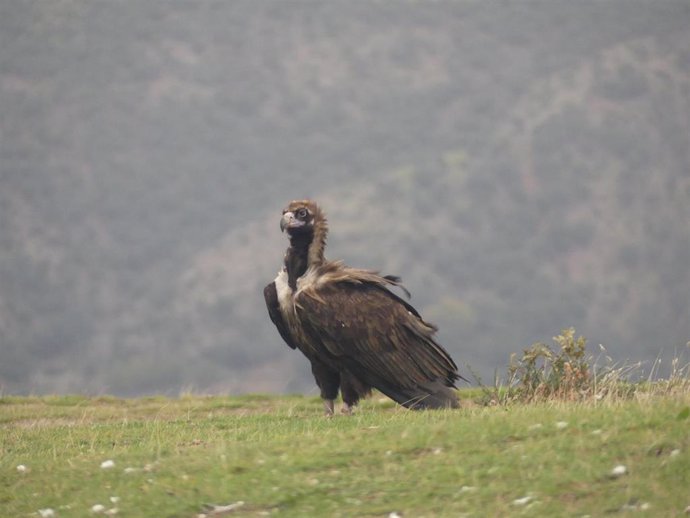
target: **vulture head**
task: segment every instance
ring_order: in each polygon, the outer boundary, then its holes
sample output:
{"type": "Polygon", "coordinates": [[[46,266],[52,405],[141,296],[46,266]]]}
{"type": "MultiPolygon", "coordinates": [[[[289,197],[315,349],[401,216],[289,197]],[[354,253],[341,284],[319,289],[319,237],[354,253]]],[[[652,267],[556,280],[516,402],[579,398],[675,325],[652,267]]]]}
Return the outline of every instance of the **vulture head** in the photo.
{"type": "Polygon", "coordinates": [[[320,211],[316,203],[310,200],[298,200],[290,202],[283,212],[280,225],[282,232],[287,231],[290,236],[307,233],[313,233],[315,218],[320,211]]]}
{"type": "Polygon", "coordinates": [[[306,247],[309,264],[313,264],[323,262],[324,249],[328,230],[326,217],[317,204],[311,200],[293,200],[283,211],[280,223],[281,230],[287,233],[294,247],[306,247]]]}

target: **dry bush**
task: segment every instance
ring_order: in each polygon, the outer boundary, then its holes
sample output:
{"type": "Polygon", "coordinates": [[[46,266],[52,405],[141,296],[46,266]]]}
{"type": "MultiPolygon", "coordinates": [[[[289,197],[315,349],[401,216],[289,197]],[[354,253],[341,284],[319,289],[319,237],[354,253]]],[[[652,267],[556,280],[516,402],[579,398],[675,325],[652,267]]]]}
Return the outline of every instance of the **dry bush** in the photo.
{"type": "Polygon", "coordinates": [[[553,338],[553,345],[538,342],[525,349],[520,357],[512,354],[505,381],[495,376],[493,388],[484,386],[475,374],[475,379],[484,392],[479,402],[486,405],[507,404],[514,402],[561,401],[612,401],[636,397],[642,399],[661,395],[690,394],[690,363],[684,362],[682,353],[677,353],[671,362],[671,367],[667,377],[662,377],[660,373],[662,361],[658,358],[654,363],[647,377],[643,377],[643,366],[641,362],[635,363],[616,364],[600,344],[601,353],[596,359],[586,353],[587,339],[581,336],[576,338],[575,328],[569,327],[553,338]]]}

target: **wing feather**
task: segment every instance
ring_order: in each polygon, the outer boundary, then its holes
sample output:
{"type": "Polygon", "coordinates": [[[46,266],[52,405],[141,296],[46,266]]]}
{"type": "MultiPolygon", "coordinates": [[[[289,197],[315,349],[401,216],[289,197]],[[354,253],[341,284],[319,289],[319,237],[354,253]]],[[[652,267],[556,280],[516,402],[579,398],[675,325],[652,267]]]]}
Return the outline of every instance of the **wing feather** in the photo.
{"type": "Polygon", "coordinates": [[[264,287],[264,296],[270,319],[275,325],[286,344],[293,349],[297,348],[296,343],[291,334],[283,318],[281,311],[275,282],[273,282],[264,287]]]}
{"type": "Polygon", "coordinates": [[[459,378],[457,367],[446,351],[434,339],[435,327],[425,322],[414,308],[378,283],[357,281],[349,282],[341,279],[337,282],[325,282],[311,292],[303,292],[297,297],[297,313],[306,331],[322,344],[329,354],[348,364],[351,370],[365,371],[367,378],[378,377],[386,384],[410,388],[441,380],[449,387],[459,378]]]}

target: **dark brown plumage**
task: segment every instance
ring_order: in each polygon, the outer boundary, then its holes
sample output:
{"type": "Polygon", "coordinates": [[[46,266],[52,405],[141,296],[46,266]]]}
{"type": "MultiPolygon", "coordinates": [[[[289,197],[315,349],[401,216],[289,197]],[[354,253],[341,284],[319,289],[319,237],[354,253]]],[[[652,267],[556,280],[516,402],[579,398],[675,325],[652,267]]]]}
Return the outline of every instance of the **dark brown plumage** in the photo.
{"type": "Polygon", "coordinates": [[[333,403],[340,389],[343,400],[343,411],[348,414],[354,405],[374,387],[407,408],[441,408],[458,406],[453,384],[460,377],[452,357],[434,340],[435,326],[424,321],[415,308],[387,288],[400,285],[399,279],[392,276],[381,276],[377,272],[351,268],[338,261],[326,261],[324,251],[328,229],[325,216],[313,200],[292,201],[283,212],[281,227],[290,236],[290,245],[285,255],[283,268],[274,281],[263,289],[269,315],[285,342],[293,349],[297,348],[310,360],[314,376],[325,403],[327,414],[333,414],[333,403]]]}

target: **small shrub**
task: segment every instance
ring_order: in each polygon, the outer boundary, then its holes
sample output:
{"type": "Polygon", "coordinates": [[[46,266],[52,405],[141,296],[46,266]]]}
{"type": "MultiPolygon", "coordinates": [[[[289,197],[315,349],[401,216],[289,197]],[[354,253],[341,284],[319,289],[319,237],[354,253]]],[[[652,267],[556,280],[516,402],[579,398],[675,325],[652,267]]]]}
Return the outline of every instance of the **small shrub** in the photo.
{"type": "Polygon", "coordinates": [[[522,357],[517,360],[513,354],[508,371],[508,377],[512,384],[518,383],[515,387],[517,399],[527,401],[551,398],[566,399],[571,400],[586,397],[592,394],[593,386],[589,362],[585,355],[586,339],[581,336],[575,339],[575,330],[571,327],[562,331],[560,335],[553,337],[554,342],[559,346],[555,348],[543,343],[535,343],[524,351],[522,357]]]}
{"type": "Polygon", "coordinates": [[[522,356],[511,355],[510,362],[505,379],[495,373],[493,386],[486,386],[471,367],[467,366],[470,373],[483,393],[474,401],[483,406],[506,405],[513,403],[553,400],[580,401],[587,400],[593,402],[623,400],[633,398],[645,398],[663,395],[686,394],[690,391],[690,363],[684,360],[682,352],[677,352],[671,363],[668,378],[662,378],[659,373],[662,363],[658,357],[645,380],[642,362],[617,364],[607,355],[604,347],[600,345],[601,354],[595,358],[586,354],[587,341],[583,336],[576,337],[573,327],[562,330],[558,336],[553,337],[554,345],[538,342],[523,351],[522,356]]]}

